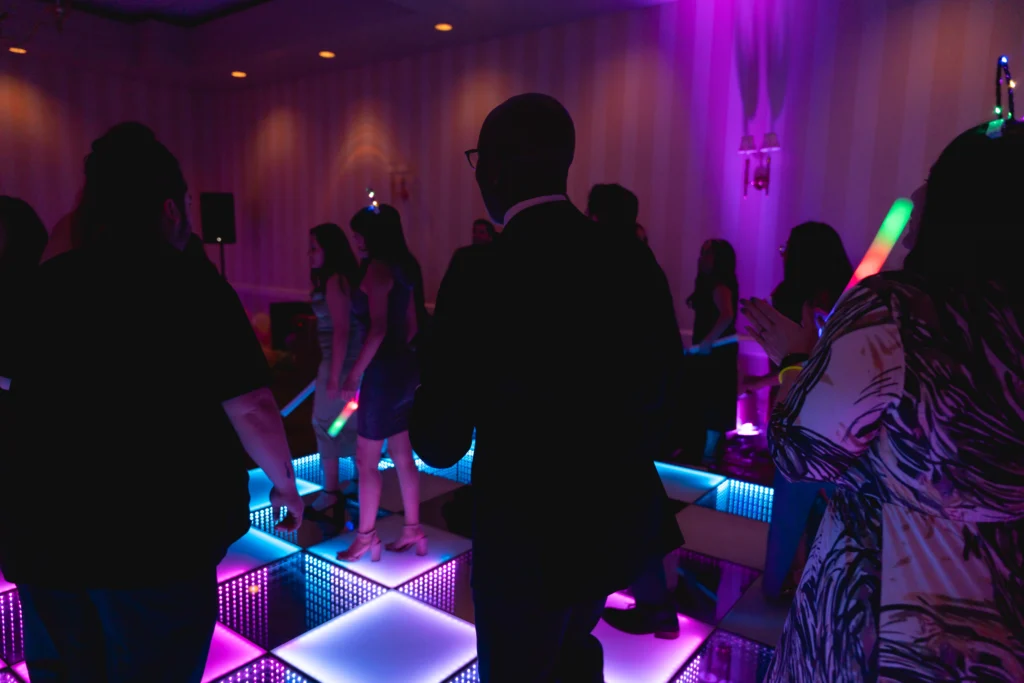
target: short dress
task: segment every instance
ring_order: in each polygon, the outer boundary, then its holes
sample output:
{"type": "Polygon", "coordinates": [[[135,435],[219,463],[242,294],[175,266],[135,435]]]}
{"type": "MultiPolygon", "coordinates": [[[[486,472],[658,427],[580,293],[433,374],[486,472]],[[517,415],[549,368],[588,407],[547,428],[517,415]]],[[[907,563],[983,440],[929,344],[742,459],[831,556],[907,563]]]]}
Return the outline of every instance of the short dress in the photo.
{"type": "MultiPolygon", "coordinates": [[[[702,412],[704,429],[708,431],[727,432],[736,429],[736,408],[738,397],[738,344],[732,342],[713,349],[709,355],[688,356],[688,364],[692,369],[692,386],[699,394],[695,402],[702,412]]],[[[694,303],[695,320],[692,345],[699,345],[718,321],[719,312],[709,291],[705,296],[700,296],[694,303]]],[[[722,334],[722,338],[736,334],[735,319],[722,334]]],[[[732,290],[733,307],[736,311],[737,293],[732,290]]]]}
{"type": "MultiPolygon", "coordinates": [[[[414,303],[415,278],[411,270],[396,264],[388,264],[394,283],[388,294],[386,335],[366,370],[360,386],[357,435],[370,440],[383,440],[408,430],[413,398],[419,382],[419,369],[417,356],[410,341],[411,334],[408,311],[414,303]]],[[[370,325],[369,299],[364,291],[357,289],[352,296],[352,313],[368,330],[370,325]]]]}
{"type": "MultiPolygon", "coordinates": [[[[354,457],[357,431],[358,415],[352,415],[340,433],[332,438],[327,431],[346,405],[339,394],[332,395],[327,392],[332,367],[334,322],[331,317],[324,291],[314,291],[310,302],[317,319],[317,335],[321,353],[321,360],[318,368],[313,410],[313,425],[321,458],[333,457],[338,458],[354,457]]],[[[336,378],[339,387],[353,367],[365,338],[365,324],[354,315],[350,314],[349,335],[340,377],[336,378]]]]}

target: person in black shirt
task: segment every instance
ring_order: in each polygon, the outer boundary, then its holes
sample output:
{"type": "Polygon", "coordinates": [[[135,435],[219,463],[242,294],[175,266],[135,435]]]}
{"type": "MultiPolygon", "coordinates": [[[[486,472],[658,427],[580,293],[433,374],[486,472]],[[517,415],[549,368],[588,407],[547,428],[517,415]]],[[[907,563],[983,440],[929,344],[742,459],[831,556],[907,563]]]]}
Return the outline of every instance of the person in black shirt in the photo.
{"type": "Polygon", "coordinates": [[[531,94],[512,98],[490,113],[482,127],[477,148],[467,153],[491,217],[505,225],[501,238],[446,274],[437,297],[432,338],[423,351],[422,381],[414,403],[410,434],[416,452],[431,467],[449,467],[466,453],[476,428],[476,455],[473,465],[474,509],[473,586],[480,678],[483,683],[568,680],[586,683],[603,681],[603,652],[591,631],[599,622],[607,595],[630,585],[648,565],[683,543],[653,459],[666,454],[672,410],[665,400],[682,357],[682,343],[666,278],[649,250],[633,234],[590,222],[565,196],[568,171],[574,155],[575,129],[567,110],[550,96],[531,94]],[[606,509],[610,495],[616,497],[617,513],[588,524],[580,511],[606,509]],[[595,335],[592,327],[613,310],[618,323],[595,335]],[[538,466],[543,475],[523,483],[522,472],[538,466]]]}
{"type": "Polygon", "coordinates": [[[22,606],[26,663],[33,681],[200,682],[217,617],[216,565],[249,527],[246,450],[273,482],[272,503],[289,511],[281,526],[296,529],[303,512],[281,419],[269,389],[266,362],[236,293],[206,260],[184,253],[190,238],[187,187],[175,157],[141,124],[120,124],[94,143],[85,165],[85,186],[78,212],[85,243],[44,263],[26,291],[25,320],[15,338],[10,397],[13,427],[0,454],[1,518],[0,568],[18,587],[22,606]],[[44,489],[48,505],[38,505],[44,489]]]}

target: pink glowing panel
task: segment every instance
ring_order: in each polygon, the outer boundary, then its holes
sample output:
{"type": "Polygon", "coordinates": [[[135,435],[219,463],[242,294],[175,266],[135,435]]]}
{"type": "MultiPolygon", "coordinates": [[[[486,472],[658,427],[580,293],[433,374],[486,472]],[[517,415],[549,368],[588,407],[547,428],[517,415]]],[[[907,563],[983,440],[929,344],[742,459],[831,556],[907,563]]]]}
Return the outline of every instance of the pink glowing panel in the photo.
{"type": "MultiPolygon", "coordinates": [[[[632,683],[639,681],[654,683],[666,683],[690,658],[700,647],[714,629],[710,626],[679,614],[680,636],[675,640],[659,640],[652,635],[634,636],[615,630],[602,620],[593,632],[604,648],[604,674],[606,683],[632,683]]],[[[627,608],[633,605],[632,598],[619,594],[612,594],[606,602],[606,607],[627,608]]]]}
{"type": "Polygon", "coordinates": [[[11,669],[26,683],[30,683],[30,679],[27,666],[23,661],[22,663],[12,666],[11,669]]]}
{"type": "Polygon", "coordinates": [[[476,640],[474,626],[397,592],[389,592],[273,650],[275,655],[311,677],[332,683],[363,683],[367,681],[378,683],[436,683],[447,679],[466,666],[476,657],[476,640]]]}
{"type": "Polygon", "coordinates": [[[0,659],[0,670],[6,668],[6,665],[2,659],[0,659]]]}
{"type": "MultiPolygon", "coordinates": [[[[348,570],[389,588],[395,588],[470,550],[472,546],[471,540],[431,526],[422,525],[428,536],[428,553],[424,556],[417,556],[414,547],[402,553],[385,552],[381,562],[370,562],[369,552],[358,562],[344,562],[337,559],[337,552],[348,548],[357,535],[353,531],[307,549],[312,553],[344,567],[348,570]]],[[[384,544],[397,540],[401,534],[404,521],[399,514],[378,520],[377,533],[384,544]]]]}
{"type": "Polygon", "coordinates": [[[218,623],[215,628],[215,632],[202,679],[202,683],[208,683],[264,655],[265,651],[241,636],[222,625],[218,623]]]}
{"type": "Polygon", "coordinates": [[[217,571],[217,583],[222,583],[247,572],[288,556],[301,549],[297,546],[255,529],[251,529],[230,547],[227,554],[218,566],[217,571]]]}
{"type": "Polygon", "coordinates": [[[15,588],[15,585],[11,583],[6,580],[0,571],[0,593],[6,592],[15,588]]]}
{"type": "MultiPolygon", "coordinates": [[[[273,486],[269,478],[262,470],[257,468],[249,471],[250,512],[270,506],[269,494],[273,486]]],[[[304,496],[321,490],[323,486],[300,479],[295,479],[300,496],[304,496]]]]}
{"type": "Polygon", "coordinates": [[[723,476],[679,466],[658,462],[656,467],[670,499],[691,503],[726,480],[723,476]]]}

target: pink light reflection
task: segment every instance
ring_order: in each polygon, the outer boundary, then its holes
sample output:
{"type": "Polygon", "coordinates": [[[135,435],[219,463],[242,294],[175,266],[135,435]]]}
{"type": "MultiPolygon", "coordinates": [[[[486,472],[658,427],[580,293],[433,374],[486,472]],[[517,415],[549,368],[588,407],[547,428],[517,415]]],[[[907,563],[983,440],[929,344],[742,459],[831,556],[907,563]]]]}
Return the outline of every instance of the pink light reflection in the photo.
{"type": "Polygon", "coordinates": [[[201,683],[208,683],[264,655],[265,651],[219,623],[215,626],[215,631],[201,683]]]}
{"type": "Polygon", "coordinates": [[[0,571],[0,593],[6,592],[15,588],[15,585],[11,583],[6,580],[0,571]]]}
{"type": "Polygon", "coordinates": [[[14,672],[26,682],[24,683],[30,683],[30,679],[27,666],[25,662],[20,663],[11,667],[14,672]]]}
{"type": "MultiPolygon", "coordinates": [[[[603,645],[605,663],[604,672],[606,683],[631,683],[637,681],[667,681],[687,662],[713,631],[713,627],[679,614],[680,636],[675,640],[660,640],[651,635],[638,636],[627,634],[612,628],[602,620],[593,632],[603,645]]],[[[605,607],[627,608],[635,604],[631,597],[617,593],[608,597],[605,607]]]]}

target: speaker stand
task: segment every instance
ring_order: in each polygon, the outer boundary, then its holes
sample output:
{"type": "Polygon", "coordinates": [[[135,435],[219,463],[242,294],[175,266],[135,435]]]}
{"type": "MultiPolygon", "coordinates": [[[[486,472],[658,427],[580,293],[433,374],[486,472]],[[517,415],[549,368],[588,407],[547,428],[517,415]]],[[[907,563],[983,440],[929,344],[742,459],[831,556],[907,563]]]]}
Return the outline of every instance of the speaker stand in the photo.
{"type": "Polygon", "coordinates": [[[226,279],[225,262],[225,254],[224,245],[223,241],[218,240],[219,253],[220,259],[220,271],[222,276],[226,279]]]}

